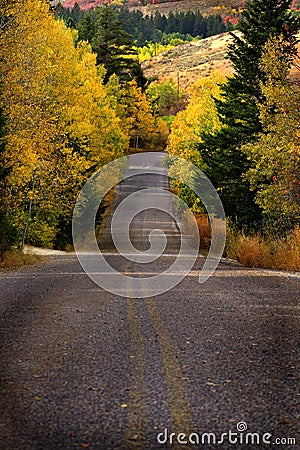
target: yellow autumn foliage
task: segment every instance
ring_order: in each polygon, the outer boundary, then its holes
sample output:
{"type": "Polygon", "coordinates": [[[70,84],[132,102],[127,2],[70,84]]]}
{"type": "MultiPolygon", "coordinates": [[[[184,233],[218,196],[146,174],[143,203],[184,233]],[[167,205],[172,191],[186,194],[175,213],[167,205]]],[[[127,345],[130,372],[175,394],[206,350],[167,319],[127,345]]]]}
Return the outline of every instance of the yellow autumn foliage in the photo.
{"type": "Polygon", "coordinates": [[[108,92],[113,96],[118,117],[121,118],[123,128],[130,137],[130,147],[143,148],[152,148],[152,141],[155,141],[156,124],[152,112],[151,106],[147,99],[146,95],[137,84],[135,80],[129,82],[121,85],[117,77],[114,74],[110,79],[107,85],[108,92]]]}
{"type": "Polygon", "coordinates": [[[221,125],[217,115],[214,98],[220,98],[220,85],[226,81],[226,77],[219,71],[215,71],[208,77],[202,78],[190,87],[189,92],[189,102],[187,108],[177,114],[172,126],[167,148],[167,152],[172,155],[176,155],[186,159],[201,167],[201,156],[197,149],[197,145],[202,141],[201,137],[203,133],[209,132],[213,132],[219,129],[221,125]]]}
{"type": "MultiPolygon", "coordinates": [[[[220,85],[226,81],[225,76],[219,71],[215,71],[210,76],[199,79],[189,90],[189,100],[187,108],[177,114],[172,125],[167,147],[167,152],[173,156],[178,156],[191,162],[205,172],[201,158],[201,154],[197,148],[198,144],[202,142],[203,133],[213,133],[222,127],[217,114],[214,98],[220,98],[220,85]]],[[[201,204],[200,200],[192,190],[178,182],[172,182],[173,186],[179,195],[196,215],[201,215],[204,211],[203,205],[201,204]]],[[[192,174],[188,173],[186,166],[179,161],[176,161],[170,166],[169,171],[170,176],[180,173],[183,179],[192,181],[192,174]]]]}
{"type": "Polygon", "coordinates": [[[93,171],[119,156],[128,148],[129,140],[128,129],[124,129],[111,93],[109,93],[103,83],[104,69],[96,66],[96,57],[87,43],[80,43],[75,47],[76,32],[67,28],[63,22],[57,21],[49,10],[48,2],[41,0],[21,0],[17,2],[3,2],[1,13],[6,20],[0,30],[0,58],[1,92],[0,107],[4,110],[6,118],[5,152],[4,156],[5,164],[11,168],[8,184],[10,195],[9,202],[15,213],[15,221],[21,233],[25,226],[30,200],[33,204],[32,213],[35,218],[56,230],[59,222],[69,222],[76,197],[83,183],[93,171]]]}

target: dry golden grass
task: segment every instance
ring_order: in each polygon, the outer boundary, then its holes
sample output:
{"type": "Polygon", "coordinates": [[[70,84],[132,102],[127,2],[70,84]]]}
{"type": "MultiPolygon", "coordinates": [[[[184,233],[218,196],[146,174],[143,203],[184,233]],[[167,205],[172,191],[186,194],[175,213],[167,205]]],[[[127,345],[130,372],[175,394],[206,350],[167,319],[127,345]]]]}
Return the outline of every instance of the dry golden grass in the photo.
{"type": "Polygon", "coordinates": [[[284,239],[277,239],[273,237],[263,238],[257,235],[253,236],[247,236],[243,233],[236,234],[229,230],[227,235],[226,256],[237,260],[245,266],[252,267],[276,269],[281,270],[300,271],[300,227],[298,227],[284,239]]]}
{"type": "MultiPolygon", "coordinates": [[[[244,233],[231,231],[233,230],[228,227],[227,232],[226,246],[224,256],[238,261],[243,265],[249,267],[265,268],[290,271],[300,271],[300,228],[299,226],[285,238],[277,239],[274,236],[264,237],[258,235],[248,236],[244,233]]],[[[206,254],[209,250],[211,239],[211,227],[207,216],[203,216],[196,219],[200,235],[200,251],[206,254]]]]}
{"type": "MultiPolygon", "coordinates": [[[[161,83],[171,78],[176,82],[179,82],[181,89],[185,89],[194,83],[199,79],[207,76],[214,70],[221,70],[225,75],[230,76],[233,72],[232,64],[227,56],[228,45],[233,42],[232,36],[228,33],[213,36],[194,42],[187,42],[172,49],[161,53],[148,60],[143,62],[142,66],[145,76],[150,78],[156,75],[161,83]]],[[[299,70],[294,67],[291,71],[291,76],[295,81],[299,81],[299,70]]],[[[238,36],[242,36],[238,30],[233,33],[238,36]]],[[[300,44],[298,44],[298,54],[300,51],[300,44]]],[[[296,37],[300,39],[300,34],[296,37]]]]}
{"type": "Polygon", "coordinates": [[[200,238],[200,251],[202,251],[206,253],[209,249],[211,240],[211,227],[207,216],[201,216],[203,217],[199,217],[196,219],[199,230],[200,238]]]}
{"type": "Polygon", "coordinates": [[[24,254],[22,250],[10,250],[12,251],[5,252],[3,255],[2,259],[0,261],[0,271],[3,271],[17,269],[24,266],[27,266],[35,264],[43,259],[39,256],[31,254],[24,254]]]}
{"type": "MultiPolygon", "coordinates": [[[[195,249],[197,245],[197,250],[199,249],[202,253],[207,254],[209,250],[210,246],[211,238],[211,227],[207,216],[195,217],[188,214],[184,213],[181,218],[184,224],[185,231],[189,236],[189,244],[195,249]],[[197,225],[199,230],[200,240],[200,246],[198,249],[198,240],[197,225]],[[196,229],[195,225],[194,218],[196,221],[196,229]]],[[[177,189],[173,189],[172,192],[175,193],[177,189]]]]}
{"type": "MultiPolygon", "coordinates": [[[[149,78],[154,76],[158,76],[159,80],[162,81],[172,78],[177,82],[179,77],[180,88],[185,89],[199,79],[208,75],[215,70],[219,70],[229,76],[232,72],[231,62],[226,58],[227,52],[228,44],[232,42],[232,37],[228,32],[224,34],[210,37],[196,42],[188,42],[178,46],[170,50],[163,52],[156,56],[142,63],[142,67],[145,75],[149,78]]],[[[240,36],[240,31],[235,33],[240,36]]]]}

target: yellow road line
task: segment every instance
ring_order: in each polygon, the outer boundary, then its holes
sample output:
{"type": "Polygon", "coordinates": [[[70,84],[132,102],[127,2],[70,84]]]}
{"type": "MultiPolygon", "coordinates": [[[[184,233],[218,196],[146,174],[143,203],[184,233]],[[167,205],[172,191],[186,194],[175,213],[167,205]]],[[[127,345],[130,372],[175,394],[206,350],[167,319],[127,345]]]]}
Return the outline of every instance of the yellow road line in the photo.
{"type": "MultiPolygon", "coordinates": [[[[144,340],[139,319],[137,305],[137,300],[131,298],[127,298],[127,304],[132,350],[132,378],[130,392],[130,404],[128,410],[128,422],[127,441],[129,448],[138,449],[143,449],[146,443],[145,435],[148,423],[146,370],[146,356],[144,340]]],[[[163,367],[172,428],[172,432],[189,434],[193,431],[189,405],[183,380],[183,375],[180,366],[176,360],[175,355],[175,349],[170,335],[162,320],[155,298],[147,297],[145,302],[150,320],[153,328],[156,333],[161,354],[161,358],[163,367]]],[[[172,447],[175,449],[183,449],[175,440],[172,447]]],[[[128,289],[134,290],[135,289],[133,280],[131,280],[128,289]]],[[[187,444],[186,449],[190,448],[187,444]]]]}
{"type": "MultiPolygon", "coordinates": [[[[127,305],[132,352],[131,357],[131,375],[130,398],[128,408],[127,431],[126,441],[127,441],[128,448],[139,449],[143,449],[145,444],[145,432],[148,427],[147,395],[146,374],[146,358],[144,340],[138,316],[137,303],[135,299],[131,298],[127,298],[127,305]]],[[[130,281],[130,289],[133,289],[133,283],[130,281]]]]}
{"type": "MultiPolygon", "coordinates": [[[[169,333],[162,321],[156,302],[154,298],[146,298],[146,304],[150,318],[158,339],[161,354],[165,377],[169,405],[173,427],[173,432],[178,433],[182,432],[188,434],[192,432],[192,425],[189,406],[183,381],[183,375],[180,367],[175,358],[175,350],[169,333]]],[[[173,448],[177,448],[175,444],[173,448]]]]}

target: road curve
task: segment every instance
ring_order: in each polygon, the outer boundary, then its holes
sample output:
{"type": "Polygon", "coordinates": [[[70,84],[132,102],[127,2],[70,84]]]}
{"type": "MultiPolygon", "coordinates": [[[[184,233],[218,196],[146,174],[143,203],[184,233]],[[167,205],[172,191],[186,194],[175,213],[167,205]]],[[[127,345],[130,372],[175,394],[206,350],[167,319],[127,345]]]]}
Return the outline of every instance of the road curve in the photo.
{"type": "MultiPolygon", "coordinates": [[[[66,450],[87,448],[97,450],[110,450],[192,448],[215,449],[300,449],[299,332],[300,325],[299,278],[221,263],[213,276],[204,285],[197,282],[204,259],[199,257],[189,275],[173,289],[155,297],[135,298],[114,295],[105,291],[91,281],[83,271],[75,255],[57,255],[43,263],[29,269],[0,274],[0,450],[66,450]]],[[[153,276],[162,272],[174,261],[179,232],[167,214],[156,211],[146,211],[137,217],[131,231],[133,242],[142,249],[148,248],[147,237],[152,227],[164,229],[171,242],[166,255],[149,264],[129,263],[112,250],[110,239],[106,234],[101,242],[108,261],[117,270],[129,276],[128,290],[137,289],[134,277],[153,276]]],[[[142,187],[166,186],[166,176],[127,179],[118,192],[130,193],[142,187]]]]}

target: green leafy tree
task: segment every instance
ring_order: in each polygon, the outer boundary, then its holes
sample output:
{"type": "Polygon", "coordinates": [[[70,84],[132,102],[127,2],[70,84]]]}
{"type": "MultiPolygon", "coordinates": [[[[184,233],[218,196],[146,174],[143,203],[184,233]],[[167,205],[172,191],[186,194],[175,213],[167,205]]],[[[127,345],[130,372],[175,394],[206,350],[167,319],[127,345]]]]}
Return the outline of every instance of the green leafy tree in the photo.
{"type": "MultiPolygon", "coordinates": [[[[5,133],[5,147],[2,140],[0,168],[2,209],[1,234],[8,228],[2,224],[10,219],[17,227],[24,242],[42,245],[64,247],[70,237],[72,212],[80,187],[94,170],[121,155],[128,145],[129,137],[124,131],[103,83],[101,67],[96,67],[96,56],[86,41],[73,45],[77,32],[69,29],[60,21],[55,20],[46,1],[23,0],[14,4],[8,4],[4,12],[5,16],[11,18],[0,34],[0,64],[1,86],[0,108],[5,111],[5,128],[3,115],[0,121],[1,134],[5,133]],[[9,174],[4,173],[10,167],[9,174]]],[[[0,238],[0,242],[8,242],[12,235],[5,232],[0,238]]]]}
{"type": "Polygon", "coordinates": [[[71,11],[68,9],[63,7],[61,3],[58,3],[55,7],[55,16],[56,18],[60,18],[64,20],[67,24],[68,21],[71,17],[71,11]]]}
{"type": "Polygon", "coordinates": [[[148,98],[152,105],[154,111],[161,116],[172,115],[182,109],[182,101],[184,96],[183,92],[179,87],[178,82],[171,78],[163,82],[154,81],[150,84],[146,91],[148,98]]]}
{"type": "Polygon", "coordinates": [[[168,16],[167,24],[165,30],[166,33],[172,33],[178,31],[178,26],[177,21],[175,15],[171,12],[168,16]]]}
{"type": "Polygon", "coordinates": [[[296,51],[295,45],[297,32],[299,28],[299,20],[289,10],[289,0],[254,0],[246,4],[239,26],[242,36],[233,34],[234,41],[229,47],[228,56],[233,65],[234,74],[222,88],[220,100],[216,100],[218,114],[223,126],[219,131],[212,135],[207,133],[203,138],[203,142],[199,147],[202,158],[207,168],[207,174],[218,189],[226,210],[227,215],[232,217],[239,226],[252,224],[261,219],[260,210],[254,201],[255,193],[250,191],[248,181],[241,176],[249,169],[250,163],[240,146],[256,140],[257,135],[262,129],[257,102],[264,103],[264,98],[260,83],[265,80],[266,74],[260,65],[260,61],[264,45],[271,37],[280,36],[284,49],[284,55],[289,58],[293,57],[296,51]]]}

